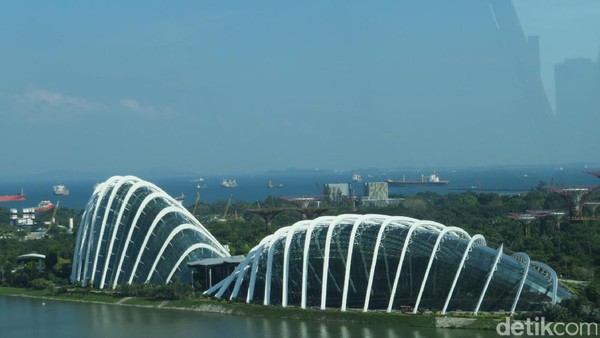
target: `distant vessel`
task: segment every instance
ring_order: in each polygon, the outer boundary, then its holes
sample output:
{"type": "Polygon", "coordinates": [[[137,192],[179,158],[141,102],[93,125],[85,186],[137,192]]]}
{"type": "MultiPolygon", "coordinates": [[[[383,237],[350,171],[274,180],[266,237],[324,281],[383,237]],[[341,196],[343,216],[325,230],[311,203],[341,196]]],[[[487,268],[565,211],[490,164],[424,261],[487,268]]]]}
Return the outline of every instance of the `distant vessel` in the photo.
{"type": "Polygon", "coordinates": [[[206,189],[207,187],[207,185],[205,184],[202,185],[198,184],[197,187],[197,189],[206,189]]]}
{"type": "Polygon", "coordinates": [[[198,179],[193,179],[189,181],[195,183],[204,182],[204,178],[196,178],[198,179]]]}
{"type": "Polygon", "coordinates": [[[362,180],[362,178],[360,174],[354,174],[352,178],[352,181],[357,182],[361,182],[362,180]]]}
{"type": "Polygon", "coordinates": [[[285,186],[281,183],[277,184],[273,184],[271,180],[269,180],[268,183],[268,188],[282,188],[285,186]]]}
{"type": "Polygon", "coordinates": [[[176,197],[175,196],[175,200],[181,203],[183,203],[183,202],[185,198],[185,196],[182,192],[182,194],[176,197]]]}
{"type": "Polygon", "coordinates": [[[68,188],[64,185],[60,184],[53,186],[54,195],[59,195],[66,196],[70,194],[70,192],[68,188]]]}
{"type": "Polygon", "coordinates": [[[231,180],[229,180],[223,179],[221,186],[227,188],[234,188],[238,186],[238,185],[235,179],[231,180]]]}
{"type": "Polygon", "coordinates": [[[415,181],[406,180],[404,175],[402,181],[398,181],[390,179],[386,180],[389,186],[396,187],[408,187],[431,186],[442,186],[446,185],[451,181],[445,180],[441,180],[437,172],[434,173],[426,177],[425,175],[421,175],[421,180],[415,181]]]}
{"type": "Polygon", "coordinates": [[[54,205],[48,200],[42,200],[35,209],[35,211],[39,212],[43,212],[52,210],[54,207],[54,205]]]}
{"type": "Polygon", "coordinates": [[[23,190],[21,190],[21,191],[19,194],[15,195],[8,195],[0,196],[0,202],[22,201],[25,201],[25,195],[23,192],[23,190]]]}

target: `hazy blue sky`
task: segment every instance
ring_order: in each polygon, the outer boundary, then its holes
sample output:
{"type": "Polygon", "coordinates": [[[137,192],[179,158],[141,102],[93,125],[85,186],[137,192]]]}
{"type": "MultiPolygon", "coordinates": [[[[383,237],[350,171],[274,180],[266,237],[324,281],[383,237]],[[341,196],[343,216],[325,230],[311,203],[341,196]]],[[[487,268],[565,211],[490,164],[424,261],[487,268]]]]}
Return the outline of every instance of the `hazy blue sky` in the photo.
{"type": "MultiPolygon", "coordinates": [[[[237,173],[290,168],[338,168],[511,164],[523,164],[557,160],[539,154],[514,156],[506,149],[487,153],[480,149],[465,149],[465,145],[480,142],[461,138],[461,130],[456,130],[454,139],[437,139],[435,132],[406,121],[415,121],[416,117],[402,116],[394,109],[403,96],[411,96],[410,87],[402,87],[402,95],[397,96],[395,80],[413,66],[404,64],[401,72],[394,62],[408,48],[392,39],[403,30],[400,6],[395,1],[371,2],[253,2],[213,1],[99,1],[94,3],[73,1],[17,1],[0,3],[0,101],[2,165],[0,175],[28,174],[53,170],[97,171],[123,174],[155,167],[202,173],[237,173]]],[[[600,45],[600,0],[514,0],[525,35],[541,35],[543,81],[552,101],[554,64],[570,57],[587,57],[596,60],[600,45]]],[[[593,161],[583,152],[574,154],[569,160],[593,161]]],[[[431,26],[439,28],[444,22],[425,16],[414,21],[432,20],[431,26]]],[[[427,49],[428,40],[417,41],[410,47],[427,49]]],[[[520,148],[518,138],[505,138],[512,148],[520,148]]],[[[469,120],[458,121],[470,129],[469,120]]]]}

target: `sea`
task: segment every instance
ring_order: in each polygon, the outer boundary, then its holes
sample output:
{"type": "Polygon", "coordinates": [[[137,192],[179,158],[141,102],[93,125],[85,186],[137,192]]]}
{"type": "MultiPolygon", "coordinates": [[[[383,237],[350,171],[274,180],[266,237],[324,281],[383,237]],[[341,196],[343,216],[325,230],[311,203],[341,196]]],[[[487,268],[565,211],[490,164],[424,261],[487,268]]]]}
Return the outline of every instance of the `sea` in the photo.
{"type": "MultiPolygon", "coordinates": [[[[412,196],[424,191],[430,191],[440,194],[457,193],[465,191],[495,192],[502,194],[516,194],[526,192],[540,185],[579,186],[600,184],[600,179],[585,172],[600,170],[599,165],[578,164],[577,165],[551,166],[480,167],[456,169],[369,169],[348,171],[344,170],[294,170],[262,173],[258,174],[220,175],[181,175],[149,177],[139,177],[155,184],[172,196],[185,196],[184,205],[188,206],[194,204],[199,194],[201,202],[210,203],[229,200],[251,202],[262,201],[269,196],[278,197],[304,197],[323,196],[324,184],[335,183],[350,183],[355,196],[362,196],[365,182],[379,182],[387,179],[400,180],[420,180],[422,175],[428,176],[437,171],[441,180],[450,180],[449,185],[438,187],[389,187],[389,195],[412,196]],[[220,183],[225,179],[230,180],[235,179],[238,184],[236,188],[223,188],[220,183]],[[362,178],[362,182],[356,182],[352,180],[354,174],[359,174],[362,178]],[[268,187],[269,180],[274,187],[268,187]]],[[[43,200],[49,200],[56,205],[59,201],[61,207],[74,208],[84,208],[90,198],[96,184],[105,181],[109,176],[88,178],[58,179],[25,178],[0,180],[0,195],[12,195],[24,191],[27,200],[18,202],[1,202],[0,207],[22,209],[36,206],[43,200]],[[53,186],[60,183],[67,186],[70,191],[69,196],[53,196],[53,186]]]]}

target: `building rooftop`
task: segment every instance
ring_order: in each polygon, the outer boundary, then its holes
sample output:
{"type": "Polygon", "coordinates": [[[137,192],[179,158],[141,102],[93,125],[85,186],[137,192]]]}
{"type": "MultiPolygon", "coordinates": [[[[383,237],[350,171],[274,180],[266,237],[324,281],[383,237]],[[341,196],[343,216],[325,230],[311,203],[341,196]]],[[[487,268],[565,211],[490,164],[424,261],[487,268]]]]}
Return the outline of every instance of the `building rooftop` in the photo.
{"type": "Polygon", "coordinates": [[[188,267],[203,266],[208,266],[219,265],[225,263],[231,263],[238,264],[242,262],[244,260],[245,256],[241,255],[236,255],[238,256],[223,257],[209,258],[191,262],[187,263],[188,267]]]}

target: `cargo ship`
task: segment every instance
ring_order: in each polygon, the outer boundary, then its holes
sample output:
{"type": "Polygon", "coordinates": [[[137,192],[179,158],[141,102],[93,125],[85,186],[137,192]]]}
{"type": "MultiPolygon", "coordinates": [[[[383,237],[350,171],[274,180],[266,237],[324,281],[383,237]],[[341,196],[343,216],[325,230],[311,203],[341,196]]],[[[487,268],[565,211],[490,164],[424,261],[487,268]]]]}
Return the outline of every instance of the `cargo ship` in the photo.
{"type": "Polygon", "coordinates": [[[52,210],[54,207],[52,203],[48,200],[42,200],[35,209],[35,211],[40,212],[44,212],[52,210]]]}
{"type": "Polygon", "coordinates": [[[70,192],[68,188],[64,185],[60,184],[53,186],[54,195],[59,195],[66,196],[70,194],[70,192]]]}
{"type": "Polygon", "coordinates": [[[15,195],[8,195],[0,196],[0,202],[6,202],[21,201],[25,201],[25,195],[23,192],[23,190],[21,190],[21,192],[19,194],[15,195]]]}
{"type": "Polygon", "coordinates": [[[400,181],[390,179],[386,180],[389,186],[394,187],[416,187],[439,186],[443,186],[448,185],[450,181],[446,180],[441,180],[437,172],[435,172],[429,176],[421,175],[421,180],[416,181],[406,180],[404,176],[402,180],[400,181]]]}
{"type": "Polygon", "coordinates": [[[224,179],[221,184],[222,187],[229,188],[234,188],[238,186],[238,185],[235,179],[231,180],[228,180],[224,179]]]}

